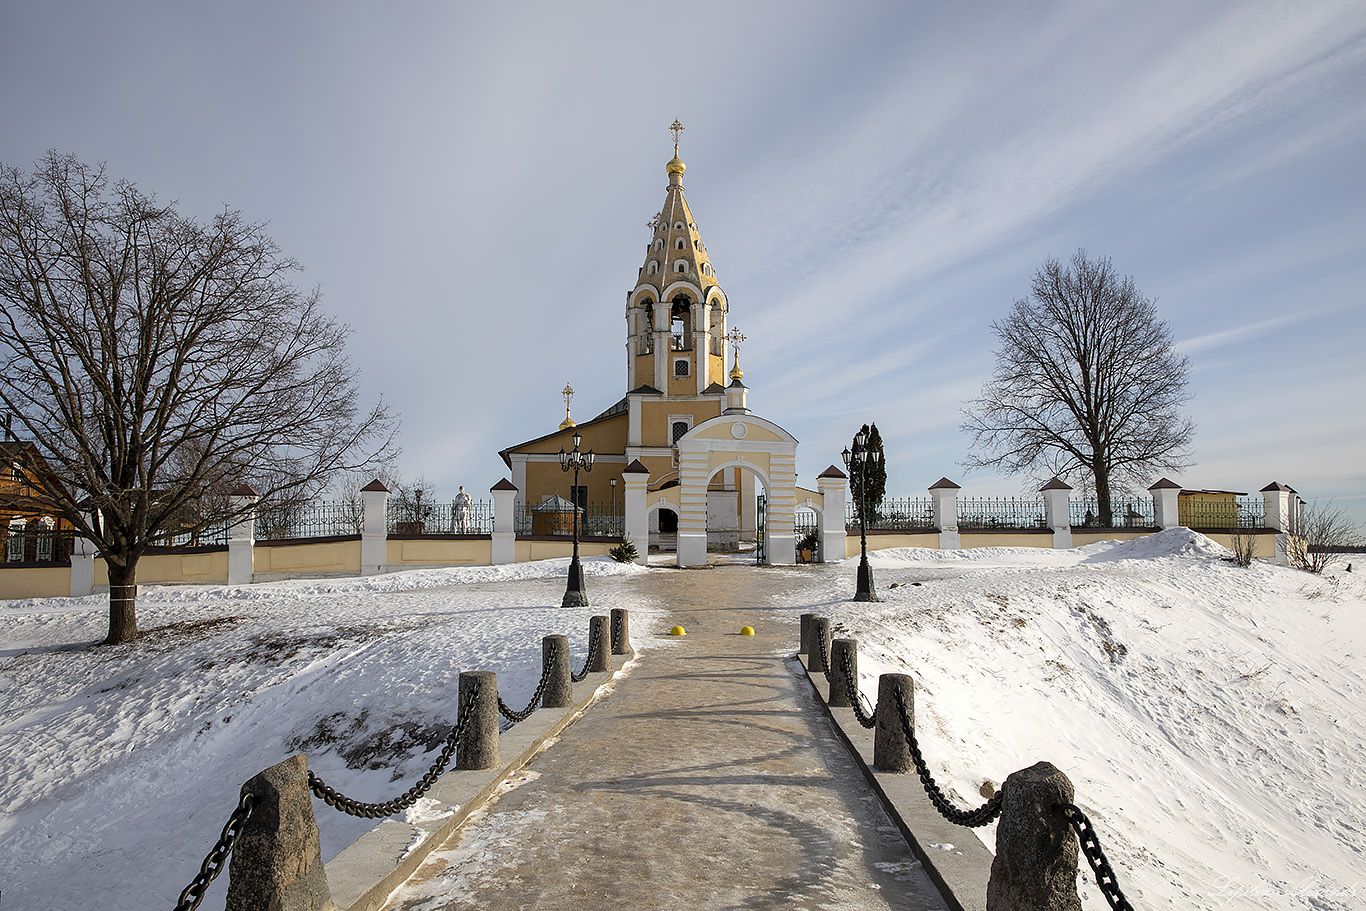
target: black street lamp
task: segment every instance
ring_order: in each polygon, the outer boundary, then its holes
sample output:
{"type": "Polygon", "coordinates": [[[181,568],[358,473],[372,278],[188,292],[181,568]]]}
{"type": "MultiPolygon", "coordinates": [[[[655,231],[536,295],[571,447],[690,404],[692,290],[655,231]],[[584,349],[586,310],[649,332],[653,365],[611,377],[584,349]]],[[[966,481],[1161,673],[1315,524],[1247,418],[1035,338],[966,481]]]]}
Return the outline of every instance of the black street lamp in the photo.
{"type": "Polygon", "coordinates": [[[616,496],[617,478],[614,477],[610,479],[610,483],[612,498],[612,509],[611,513],[612,517],[612,533],[617,535],[621,533],[618,527],[616,508],[616,496]]]}
{"type": "Polygon", "coordinates": [[[575,472],[570,498],[573,511],[573,556],[569,569],[567,587],[562,602],[562,607],[581,607],[589,605],[583,581],[582,569],[579,558],[579,505],[574,501],[578,488],[578,476],[580,471],[591,472],[594,460],[594,453],[591,449],[585,454],[580,451],[581,435],[576,432],[572,436],[574,447],[572,452],[566,452],[562,447],[559,453],[559,459],[562,470],[575,472]]]}
{"type": "Polygon", "coordinates": [[[853,453],[846,446],[841,455],[846,466],[851,472],[851,482],[855,472],[858,476],[861,558],[857,576],[857,589],[853,601],[877,602],[871,570],[867,557],[866,534],[866,498],[867,472],[870,461],[874,466],[879,461],[881,454],[867,446],[868,435],[861,431],[855,435],[853,453]]]}

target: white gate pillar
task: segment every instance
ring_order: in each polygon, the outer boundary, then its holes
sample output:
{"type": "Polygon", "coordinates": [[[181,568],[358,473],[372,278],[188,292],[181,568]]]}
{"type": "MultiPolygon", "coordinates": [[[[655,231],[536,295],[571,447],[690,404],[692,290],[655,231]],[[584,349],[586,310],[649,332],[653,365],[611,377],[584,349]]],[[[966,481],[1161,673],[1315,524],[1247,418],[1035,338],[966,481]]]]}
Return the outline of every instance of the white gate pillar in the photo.
{"type": "Polygon", "coordinates": [[[632,461],[623,471],[622,476],[625,487],[624,495],[625,529],[626,539],[636,545],[637,555],[634,562],[641,565],[648,564],[649,536],[649,521],[647,503],[647,495],[649,476],[649,470],[638,459],[632,461]]]}
{"type": "Polygon", "coordinates": [[[679,452],[680,493],[676,565],[680,567],[705,566],[707,561],[707,516],[708,456],[706,452],[679,452]]]}
{"type": "Polygon", "coordinates": [[[847,553],[846,507],[847,497],[847,476],[832,464],[817,479],[817,489],[823,496],[823,510],[821,515],[819,563],[845,559],[847,553]]]}

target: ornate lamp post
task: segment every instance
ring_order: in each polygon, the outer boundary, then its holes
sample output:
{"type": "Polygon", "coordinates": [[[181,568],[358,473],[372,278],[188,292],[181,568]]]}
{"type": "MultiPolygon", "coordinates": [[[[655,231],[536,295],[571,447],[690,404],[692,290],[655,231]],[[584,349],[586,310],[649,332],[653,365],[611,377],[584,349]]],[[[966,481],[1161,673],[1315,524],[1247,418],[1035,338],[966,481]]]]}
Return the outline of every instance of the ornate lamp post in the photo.
{"type": "Polygon", "coordinates": [[[569,569],[567,587],[562,602],[562,607],[577,607],[588,606],[589,602],[584,587],[582,570],[579,558],[579,505],[574,501],[574,495],[578,488],[579,471],[591,472],[595,455],[591,449],[585,454],[580,451],[581,435],[575,431],[572,438],[574,447],[572,452],[566,452],[562,447],[559,453],[559,460],[563,471],[573,471],[573,486],[571,490],[571,505],[573,509],[573,556],[569,569]]]}
{"type": "Polygon", "coordinates": [[[619,534],[616,507],[616,496],[617,478],[613,477],[610,482],[612,497],[612,509],[611,513],[612,519],[611,526],[613,534],[619,534]]]}
{"type": "Polygon", "coordinates": [[[855,435],[853,453],[846,446],[841,455],[846,466],[851,472],[851,476],[856,472],[858,476],[861,557],[857,577],[857,589],[853,601],[877,602],[871,570],[867,557],[866,536],[866,474],[869,462],[876,464],[880,458],[880,453],[869,448],[867,435],[861,431],[855,435]]]}

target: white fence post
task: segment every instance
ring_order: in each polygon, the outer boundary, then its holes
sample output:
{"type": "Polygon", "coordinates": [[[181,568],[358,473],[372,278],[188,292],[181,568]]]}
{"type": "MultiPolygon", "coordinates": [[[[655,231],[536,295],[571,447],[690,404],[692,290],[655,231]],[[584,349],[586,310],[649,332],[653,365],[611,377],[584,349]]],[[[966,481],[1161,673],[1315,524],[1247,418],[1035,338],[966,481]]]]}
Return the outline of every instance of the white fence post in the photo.
{"type": "Polygon", "coordinates": [[[1290,498],[1293,493],[1292,488],[1274,481],[1261,490],[1264,499],[1265,523],[1267,527],[1276,530],[1273,561],[1280,564],[1285,565],[1289,563],[1288,536],[1293,530],[1290,498]]]}
{"type": "Polygon", "coordinates": [[[817,479],[817,487],[823,498],[823,505],[819,537],[820,543],[818,562],[842,561],[847,555],[846,506],[848,485],[846,474],[831,464],[817,479]]]}
{"type": "Polygon", "coordinates": [[[939,530],[939,550],[961,549],[961,538],[958,527],[957,491],[962,488],[946,478],[942,478],[929,488],[933,503],[933,518],[936,526],[939,530]]]}
{"type": "Polygon", "coordinates": [[[634,562],[640,565],[648,565],[649,525],[647,495],[649,471],[638,459],[632,461],[624,470],[622,476],[625,487],[624,495],[625,527],[626,538],[635,545],[637,554],[634,562]]]}
{"type": "Polygon", "coordinates": [[[94,588],[95,548],[93,542],[83,537],[76,537],[73,542],[73,551],[71,557],[70,591],[72,598],[93,594],[94,588]]]}
{"type": "Polygon", "coordinates": [[[494,501],[494,520],[491,544],[491,563],[495,565],[514,563],[516,559],[515,528],[515,514],[518,489],[512,482],[504,478],[492,487],[491,491],[494,501]]]}
{"type": "Polygon", "coordinates": [[[1161,529],[1175,528],[1180,526],[1179,512],[1179,494],[1182,489],[1180,485],[1164,477],[1148,488],[1153,495],[1154,503],[1155,524],[1161,529]]]}
{"type": "Polygon", "coordinates": [[[242,509],[250,510],[235,520],[229,530],[228,552],[228,584],[252,584],[254,572],[254,528],[256,516],[255,505],[260,496],[249,486],[244,484],[229,493],[229,508],[235,512],[242,509]]]}
{"type": "Polygon", "coordinates": [[[1045,513],[1046,523],[1053,531],[1053,548],[1058,549],[1070,549],[1073,545],[1070,523],[1069,492],[1072,488],[1056,476],[1039,488],[1045,497],[1045,513]]]}
{"type": "Polygon", "coordinates": [[[382,573],[387,562],[387,504],[390,492],[382,482],[377,479],[362,488],[363,525],[361,555],[361,575],[373,575],[382,573]]]}

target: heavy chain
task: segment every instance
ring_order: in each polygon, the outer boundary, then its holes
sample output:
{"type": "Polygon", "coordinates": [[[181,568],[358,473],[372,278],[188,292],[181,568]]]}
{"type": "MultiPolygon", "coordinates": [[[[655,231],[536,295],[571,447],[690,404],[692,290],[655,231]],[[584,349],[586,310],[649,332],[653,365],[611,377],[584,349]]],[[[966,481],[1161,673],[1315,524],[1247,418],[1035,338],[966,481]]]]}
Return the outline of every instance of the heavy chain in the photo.
{"type": "Polygon", "coordinates": [[[525,720],[532,715],[541,702],[545,690],[550,680],[551,672],[555,657],[556,645],[552,639],[550,647],[550,653],[547,657],[541,678],[533,695],[527,707],[521,711],[513,711],[504,701],[500,694],[498,698],[498,707],[501,714],[514,724],[525,720]]]}
{"type": "Polygon", "coordinates": [[[415,804],[440,777],[454,754],[457,744],[468,725],[469,720],[476,704],[480,685],[477,679],[473,684],[470,695],[447,739],[440,755],[424,776],[411,788],[399,797],[385,803],[365,803],[356,801],[339,793],[324,782],[309,769],[308,784],[314,795],[329,805],[349,815],[365,818],[383,818],[410,807],[415,804]]]}
{"type": "Polygon", "coordinates": [[[842,656],[842,669],[854,714],[860,725],[867,730],[876,726],[875,707],[872,713],[866,712],[863,706],[863,697],[853,673],[852,663],[849,651],[843,651],[842,656]]]}
{"type": "Polygon", "coordinates": [[[173,911],[192,911],[200,905],[205,891],[221,871],[226,861],[252,812],[255,796],[250,793],[242,794],[238,805],[227,821],[218,840],[201,865],[199,873],[181,893],[173,911]]]}
{"type": "Polygon", "coordinates": [[[614,612],[611,615],[611,638],[612,646],[615,650],[616,645],[622,641],[622,634],[623,618],[620,613],[614,612]]]}
{"type": "Polygon", "coordinates": [[[1093,871],[1098,887],[1114,911],[1133,911],[1132,906],[1125,897],[1119,887],[1115,875],[1104,854],[1094,830],[1087,816],[1075,805],[1069,803],[1055,805],[1054,812],[1063,814],[1078,836],[1081,848],[1093,871]]]}
{"type": "Polygon", "coordinates": [[[571,673],[571,680],[576,683],[581,682],[587,677],[597,649],[600,645],[600,639],[601,637],[599,624],[593,624],[588,645],[588,654],[583,669],[577,674],[571,673]]]}
{"type": "Polygon", "coordinates": [[[912,758],[925,790],[935,808],[950,822],[967,827],[978,827],[990,823],[1000,815],[1004,791],[999,791],[979,808],[967,811],[956,808],[950,803],[934,781],[925,762],[914,734],[913,725],[909,717],[904,697],[899,689],[894,691],[899,716],[912,758]]]}

